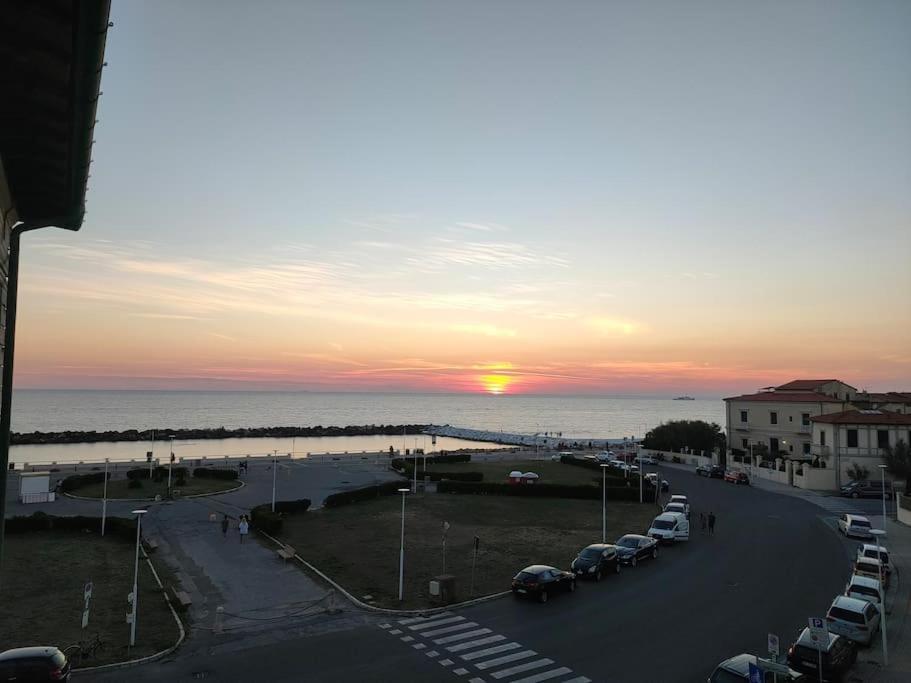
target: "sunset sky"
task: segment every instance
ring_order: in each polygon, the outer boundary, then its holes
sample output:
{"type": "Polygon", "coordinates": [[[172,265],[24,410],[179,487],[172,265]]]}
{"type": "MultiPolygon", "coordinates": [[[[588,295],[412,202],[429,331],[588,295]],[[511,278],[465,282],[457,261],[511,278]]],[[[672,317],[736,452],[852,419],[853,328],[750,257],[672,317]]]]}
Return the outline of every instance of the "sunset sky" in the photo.
{"type": "Polygon", "coordinates": [[[114,2],[85,224],[80,233],[46,230],[24,236],[16,363],[16,388],[280,389],[726,395],[803,377],[837,377],[862,389],[911,391],[911,2],[852,2],[401,2],[165,2],[114,2]]]}

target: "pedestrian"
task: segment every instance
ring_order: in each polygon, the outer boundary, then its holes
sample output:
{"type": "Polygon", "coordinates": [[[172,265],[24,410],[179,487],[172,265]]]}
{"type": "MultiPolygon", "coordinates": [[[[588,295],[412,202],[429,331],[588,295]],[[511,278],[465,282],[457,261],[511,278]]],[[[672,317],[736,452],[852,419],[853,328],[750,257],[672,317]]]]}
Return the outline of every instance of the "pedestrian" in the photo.
{"type": "Polygon", "coordinates": [[[238,527],[240,536],[240,543],[243,544],[246,536],[249,531],[249,523],[245,514],[240,519],[238,527]]]}
{"type": "Polygon", "coordinates": [[[714,530],[716,518],[714,512],[710,512],[708,518],[708,523],[709,531],[710,535],[714,535],[714,530]]]}
{"type": "Polygon", "coordinates": [[[706,532],[706,526],[707,524],[705,514],[702,512],[700,512],[700,519],[701,533],[705,534],[706,532]]]}
{"type": "Polygon", "coordinates": [[[224,514],[221,522],[221,526],[223,534],[225,538],[229,527],[229,519],[227,515],[228,514],[224,514]]]}

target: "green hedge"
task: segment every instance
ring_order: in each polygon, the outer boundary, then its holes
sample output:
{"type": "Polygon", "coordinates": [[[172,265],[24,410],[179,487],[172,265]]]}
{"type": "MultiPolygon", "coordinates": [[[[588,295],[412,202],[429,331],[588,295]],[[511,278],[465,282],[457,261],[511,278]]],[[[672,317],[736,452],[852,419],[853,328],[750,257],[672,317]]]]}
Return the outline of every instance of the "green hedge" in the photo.
{"type": "Polygon", "coordinates": [[[251,511],[251,523],[258,529],[273,536],[281,532],[282,526],[282,517],[280,513],[271,511],[271,504],[264,504],[254,507],[251,511]]]}
{"type": "MultiPolygon", "coordinates": [[[[530,484],[484,483],[449,482],[443,481],[438,486],[438,493],[451,493],[532,497],[541,497],[601,500],[601,487],[588,485],[530,484]]],[[[639,486],[609,487],[607,489],[607,500],[620,501],[639,502],[639,486]]],[[[646,487],[643,491],[643,501],[654,503],[654,488],[646,487]]]]}
{"type": "MultiPolygon", "coordinates": [[[[97,473],[71,475],[62,480],[60,487],[61,491],[66,492],[70,492],[88,485],[99,483],[103,483],[105,479],[105,472],[95,472],[97,473]]],[[[111,477],[109,472],[108,481],[111,477]]]]}
{"type": "Polygon", "coordinates": [[[275,508],[277,513],[292,514],[307,512],[311,505],[311,499],[297,499],[299,500],[287,501],[276,501],[275,508]]]}
{"type": "MultiPolygon", "coordinates": [[[[448,480],[472,482],[478,482],[483,481],[483,473],[473,471],[453,472],[427,471],[419,467],[418,474],[419,479],[429,478],[430,481],[437,482],[444,480],[448,480]]],[[[414,474],[413,466],[411,462],[403,459],[395,459],[391,461],[392,467],[400,473],[410,479],[414,474]]]]}
{"type": "Polygon", "coordinates": [[[340,492],[327,497],[323,504],[325,508],[330,508],[352,503],[376,498],[385,495],[394,495],[402,486],[402,482],[394,481],[353,490],[340,492]]]}
{"type": "MultiPolygon", "coordinates": [[[[18,516],[5,519],[5,533],[11,535],[52,530],[78,532],[95,532],[100,533],[101,523],[101,517],[75,516],[68,517],[49,515],[40,511],[28,516],[18,516]]],[[[126,541],[135,541],[136,531],[136,524],[134,519],[129,519],[109,516],[106,520],[105,527],[105,535],[126,541]]]]}
{"type": "MultiPolygon", "coordinates": [[[[147,468],[135,468],[127,471],[126,475],[128,480],[145,480],[149,479],[149,469],[147,468]]],[[[189,475],[189,471],[187,467],[181,466],[172,466],[171,471],[172,481],[179,479],[186,479],[189,475]]],[[[168,468],[163,466],[157,466],[152,469],[152,479],[157,482],[168,479],[168,468]]]]}
{"type": "Polygon", "coordinates": [[[240,472],[236,469],[220,468],[198,467],[193,470],[193,477],[203,479],[236,480],[240,472]]]}

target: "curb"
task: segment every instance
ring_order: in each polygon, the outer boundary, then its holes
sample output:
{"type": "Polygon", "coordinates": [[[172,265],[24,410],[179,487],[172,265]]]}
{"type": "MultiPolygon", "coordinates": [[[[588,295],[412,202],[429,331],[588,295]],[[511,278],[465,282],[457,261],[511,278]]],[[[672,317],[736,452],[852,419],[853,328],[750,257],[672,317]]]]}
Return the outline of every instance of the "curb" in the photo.
{"type": "Polygon", "coordinates": [[[79,677],[83,674],[108,671],[137,666],[160,659],[172,653],[182,644],[186,637],[186,631],[180,618],[172,604],[156,570],[144,548],[141,553],[148,564],[179,629],[179,637],[173,645],[163,650],[141,658],[92,667],[73,668],[73,674],[79,677]]]}
{"type": "MultiPolygon", "coordinates": [[[[296,554],[295,559],[308,569],[330,584],[356,606],[367,611],[381,614],[411,616],[420,616],[467,607],[501,598],[511,593],[511,591],[505,591],[488,595],[462,602],[443,606],[423,609],[399,610],[379,607],[365,603],[355,597],[344,588],[317,568],[296,554]]],[[[264,531],[257,529],[258,532],[280,547],[284,547],[284,544],[264,531]]]]}
{"type": "MultiPolygon", "coordinates": [[[[237,487],[216,492],[195,494],[184,496],[170,500],[164,499],[157,501],[153,498],[107,498],[107,502],[146,502],[159,504],[163,503],[176,502],[186,499],[190,499],[220,495],[237,491],[241,489],[246,485],[241,481],[237,487]]],[[[79,496],[66,492],[62,492],[62,495],[75,500],[97,502],[103,501],[103,498],[79,496]]]]}

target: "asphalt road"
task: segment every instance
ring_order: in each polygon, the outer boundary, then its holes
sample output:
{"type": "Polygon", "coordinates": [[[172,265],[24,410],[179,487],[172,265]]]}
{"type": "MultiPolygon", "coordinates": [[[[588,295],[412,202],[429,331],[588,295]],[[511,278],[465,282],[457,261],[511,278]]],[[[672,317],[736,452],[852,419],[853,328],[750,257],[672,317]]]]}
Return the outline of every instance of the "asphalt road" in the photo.
{"type": "Polygon", "coordinates": [[[545,605],[506,598],[459,611],[448,625],[466,625],[462,633],[479,632],[473,639],[493,638],[487,647],[510,646],[501,656],[531,651],[535,655],[479,670],[484,659],[465,661],[460,656],[473,650],[448,653],[449,643],[438,645],[395,620],[357,614],[314,621],[312,626],[286,630],[278,636],[262,634],[212,646],[203,640],[190,645],[173,661],[92,678],[98,680],[313,681],[347,683],[370,681],[550,681],[557,683],[593,681],[609,683],[704,681],[719,661],[742,652],[765,653],[767,632],[779,634],[784,650],[811,616],[823,616],[834,595],[842,591],[849,572],[850,545],[832,530],[830,514],[801,499],[702,478],[678,469],[665,473],[674,491],[688,493],[692,506],[693,536],[689,542],[662,548],[659,558],[605,579],[600,584],[584,583],[575,594],[558,596],[545,605]],[[718,519],[714,536],[703,536],[698,529],[699,512],[714,511],[718,519]],[[532,669],[499,676],[505,670],[545,659],[549,662],[532,669]],[[534,677],[557,671],[552,678],[534,677]]]}

